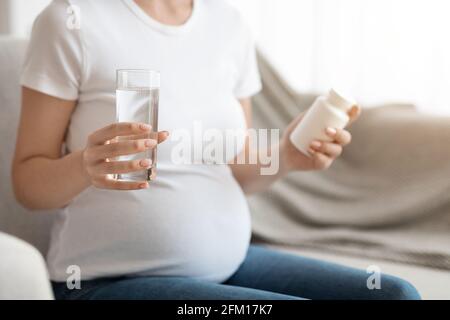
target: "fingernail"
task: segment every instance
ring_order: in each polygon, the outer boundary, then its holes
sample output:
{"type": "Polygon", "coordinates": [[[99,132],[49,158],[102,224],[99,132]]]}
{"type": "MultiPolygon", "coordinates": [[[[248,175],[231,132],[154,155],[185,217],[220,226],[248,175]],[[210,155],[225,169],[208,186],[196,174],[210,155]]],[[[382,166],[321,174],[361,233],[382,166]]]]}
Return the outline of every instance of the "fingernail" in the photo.
{"type": "Polygon", "coordinates": [[[147,124],[141,124],[140,127],[142,130],[147,131],[151,130],[151,126],[147,124]]]}
{"type": "Polygon", "coordinates": [[[145,140],[145,146],[148,147],[152,147],[153,145],[153,140],[149,139],[147,140],[145,140]]]}
{"type": "Polygon", "coordinates": [[[139,164],[141,165],[139,166],[146,168],[150,166],[151,164],[151,160],[149,159],[145,159],[141,160],[139,164]]]}
{"type": "Polygon", "coordinates": [[[317,152],[311,148],[309,148],[308,151],[311,155],[315,154],[317,152]]]}
{"type": "Polygon", "coordinates": [[[314,148],[320,148],[322,144],[322,143],[318,141],[315,141],[311,143],[311,147],[314,148]]]}
{"type": "Polygon", "coordinates": [[[148,187],[148,183],[143,183],[138,186],[142,189],[147,189],[148,187]]]}
{"type": "Polygon", "coordinates": [[[337,130],[335,128],[329,127],[326,129],[326,133],[333,136],[337,134],[337,130]]]}
{"type": "Polygon", "coordinates": [[[168,136],[170,135],[170,132],[166,131],[163,132],[168,136]]]}

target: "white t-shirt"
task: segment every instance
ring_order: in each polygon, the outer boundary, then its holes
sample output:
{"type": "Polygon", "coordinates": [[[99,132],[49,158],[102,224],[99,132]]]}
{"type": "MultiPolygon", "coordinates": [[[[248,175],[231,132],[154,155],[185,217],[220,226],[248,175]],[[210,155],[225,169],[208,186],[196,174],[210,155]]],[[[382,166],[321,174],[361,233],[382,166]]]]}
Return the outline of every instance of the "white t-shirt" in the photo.
{"type": "MultiPolygon", "coordinates": [[[[261,89],[261,85],[256,62],[254,45],[249,30],[236,10],[223,0],[195,0],[193,14],[183,26],[171,26],[163,25],[150,17],[131,0],[56,0],[51,3],[36,20],[21,80],[22,85],[59,98],[78,101],[71,118],[66,141],[68,151],[84,149],[88,134],[115,121],[115,75],[117,69],[151,69],[161,71],[159,130],[190,129],[200,121],[203,129],[213,128],[223,130],[245,128],[245,117],[237,98],[250,97],[261,89]],[[71,15],[74,11],[80,19],[76,21],[71,15]]],[[[158,176],[146,191],[108,191],[91,187],[84,191],[59,213],[53,228],[49,253],[47,257],[51,279],[57,281],[66,281],[67,268],[72,265],[80,266],[82,279],[127,275],[147,275],[186,276],[218,282],[225,280],[237,269],[245,257],[250,237],[250,217],[245,197],[227,165],[175,164],[171,158],[171,150],[177,142],[169,140],[158,147],[158,176]]]]}

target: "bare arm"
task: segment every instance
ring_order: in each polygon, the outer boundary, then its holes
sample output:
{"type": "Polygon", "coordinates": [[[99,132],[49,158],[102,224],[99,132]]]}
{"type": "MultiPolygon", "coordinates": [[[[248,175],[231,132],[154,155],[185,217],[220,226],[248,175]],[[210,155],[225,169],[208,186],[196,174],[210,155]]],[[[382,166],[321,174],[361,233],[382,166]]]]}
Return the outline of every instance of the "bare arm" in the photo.
{"type": "Polygon", "coordinates": [[[18,132],[12,172],[14,190],[17,200],[28,208],[37,209],[47,209],[63,207],[74,197],[91,184],[83,169],[81,152],[75,152],[62,158],[61,150],[70,117],[77,102],[63,100],[49,96],[27,88],[23,88],[22,95],[22,108],[18,132]]]}
{"type": "MultiPolygon", "coordinates": [[[[303,117],[303,114],[292,121],[286,130],[278,143],[273,144],[268,150],[260,150],[250,145],[248,139],[245,147],[243,151],[248,155],[255,154],[254,159],[258,159],[257,163],[236,164],[236,161],[230,164],[234,176],[246,194],[252,194],[266,189],[276,181],[292,171],[302,171],[321,170],[329,168],[335,159],[341,155],[344,146],[350,143],[351,139],[351,135],[348,131],[339,129],[328,128],[326,133],[334,140],[331,142],[313,141],[311,145],[310,152],[314,155],[311,157],[307,157],[295,148],[289,140],[289,136],[303,117]],[[273,152],[278,152],[278,157],[271,157],[278,160],[277,171],[270,175],[265,175],[261,174],[261,168],[268,165],[262,164],[259,160],[258,153],[266,154],[270,156],[273,152]]],[[[248,129],[252,127],[252,105],[250,99],[242,99],[240,101],[246,117],[248,129]]],[[[355,106],[349,113],[352,122],[358,118],[360,113],[360,108],[355,106]]]]}
{"type": "MultiPolygon", "coordinates": [[[[156,139],[147,139],[137,138],[133,140],[109,143],[118,136],[137,136],[148,135],[151,129],[143,124],[130,123],[112,124],[96,131],[90,135],[85,149],[64,156],[61,151],[69,121],[72,113],[76,105],[75,101],[62,100],[27,88],[23,88],[22,99],[22,109],[12,170],[13,185],[16,198],[24,206],[31,209],[51,209],[64,207],[76,196],[91,185],[101,188],[123,190],[131,190],[147,188],[148,184],[144,182],[121,182],[108,179],[110,174],[136,171],[150,166],[148,159],[129,161],[107,161],[121,155],[138,153],[158,145],[156,139]]],[[[167,133],[159,133],[158,138],[160,143],[166,139],[167,133]]]]}
{"type": "MultiPolygon", "coordinates": [[[[277,152],[278,144],[274,145],[271,150],[258,150],[250,145],[248,137],[243,151],[247,155],[246,159],[251,159],[253,158],[258,160],[258,162],[252,164],[247,162],[244,164],[240,164],[234,161],[230,165],[234,176],[246,194],[251,194],[263,190],[268,187],[277,180],[282,177],[287,173],[285,168],[281,166],[275,175],[261,175],[261,169],[263,166],[259,160],[257,153],[260,152],[264,153],[270,156],[273,151],[277,152]],[[251,154],[257,154],[252,158],[251,154]]],[[[242,99],[240,101],[245,115],[248,128],[252,128],[252,104],[250,99],[242,99]]]]}

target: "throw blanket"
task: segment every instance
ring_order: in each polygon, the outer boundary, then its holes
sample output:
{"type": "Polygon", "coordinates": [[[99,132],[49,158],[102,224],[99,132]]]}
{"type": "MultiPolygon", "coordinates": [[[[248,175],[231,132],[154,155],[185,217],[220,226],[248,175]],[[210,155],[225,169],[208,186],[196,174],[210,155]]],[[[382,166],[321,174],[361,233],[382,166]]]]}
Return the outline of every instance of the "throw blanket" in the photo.
{"type": "MultiPolygon", "coordinates": [[[[336,252],[391,260],[450,270],[450,118],[429,116],[417,112],[413,105],[387,105],[363,110],[363,115],[350,129],[355,139],[329,171],[309,173],[294,173],[276,184],[267,192],[249,198],[253,219],[254,234],[256,239],[279,244],[313,248],[336,252]]],[[[254,100],[255,126],[261,128],[284,128],[293,118],[312,104],[315,96],[298,94],[292,90],[264,59],[260,56],[260,68],[265,88],[254,100]]]]}

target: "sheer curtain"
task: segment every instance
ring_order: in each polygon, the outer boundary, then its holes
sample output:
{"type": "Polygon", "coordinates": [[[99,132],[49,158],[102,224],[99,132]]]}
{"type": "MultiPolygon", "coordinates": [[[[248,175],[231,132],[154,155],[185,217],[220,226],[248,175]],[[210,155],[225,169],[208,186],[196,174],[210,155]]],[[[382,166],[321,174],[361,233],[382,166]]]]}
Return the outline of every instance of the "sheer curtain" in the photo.
{"type": "Polygon", "coordinates": [[[297,90],[311,92],[322,92],[331,86],[335,86],[353,94],[358,100],[367,105],[388,102],[414,102],[424,111],[432,113],[450,115],[450,1],[446,0],[230,0],[243,12],[252,27],[260,49],[297,90]]]}

